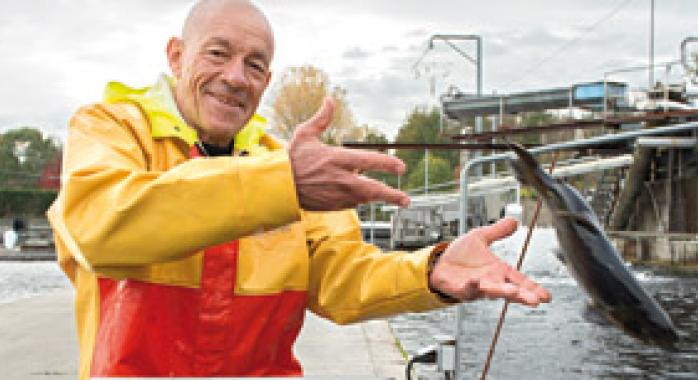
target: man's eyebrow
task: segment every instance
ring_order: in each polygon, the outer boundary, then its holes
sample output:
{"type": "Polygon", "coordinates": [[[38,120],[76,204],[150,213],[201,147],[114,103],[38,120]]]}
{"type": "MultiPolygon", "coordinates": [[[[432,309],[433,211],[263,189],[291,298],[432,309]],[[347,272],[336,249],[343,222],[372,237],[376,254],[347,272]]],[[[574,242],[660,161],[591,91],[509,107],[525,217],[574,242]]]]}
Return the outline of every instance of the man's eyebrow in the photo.
{"type": "MultiPolygon", "coordinates": [[[[202,46],[218,45],[227,49],[231,50],[233,47],[230,42],[226,39],[221,37],[212,37],[202,46]]],[[[261,59],[268,64],[270,60],[269,54],[261,50],[256,49],[251,52],[251,56],[257,59],[261,59]]]]}
{"type": "Polygon", "coordinates": [[[256,50],[251,53],[251,57],[255,59],[260,59],[265,62],[264,63],[268,65],[270,60],[269,56],[267,53],[260,51],[256,50]]]}
{"type": "Polygon", "coordinates": [[[220,45],[223,47],[230,49],[231,45],[228,40],[225,39],[220,37],[213,37],[207,41],[204,45],[206,46],[215,45],[220,45]]]}

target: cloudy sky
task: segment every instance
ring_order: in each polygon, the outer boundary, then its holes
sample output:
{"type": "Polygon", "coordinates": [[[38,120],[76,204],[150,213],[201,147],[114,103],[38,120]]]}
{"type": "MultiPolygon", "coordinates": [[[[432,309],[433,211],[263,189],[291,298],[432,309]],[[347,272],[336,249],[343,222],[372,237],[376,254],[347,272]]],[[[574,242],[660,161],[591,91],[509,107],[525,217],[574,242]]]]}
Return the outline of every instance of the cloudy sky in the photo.
{"type": "MultiPolygon", "coordinates": [[[[602,79],[604,71],[644,64],[648,61],[650,0],[490,0],[486,1],[406,0],[261,0],[257,3],[265,10],[275,29],[277,49],[273,70],[277,73],[290,66],[311,64],[327,72],[333,84],[345,88],[357,121],[379,129],[392,137],[414,106],[435,102],[430,86],[432,76],[437,93],[452,84],[468,92],[475,92],[475,71],[473,66],[441,42],[415,67],[426,48],[426,42],[431,34],[479,34],[483,37],[484,93],[506,93],[526,89],[540,89],[602,79]]],[[[167,71],[164,49],[167,39],[178,32],[192,0],[43,0],[17,1],[3,0],[0,27],[0,131],[24,125],[38,126],[53,136],[61,137],[71,113],[82,104],[99,101],[105,82],[119,79],[136,87],[152,83],[158,73],[167,71]]],[[[681,40],[688,35],[698,35],[698,0],[657,0],[655,10],[655,61],[677,60],[681,40]]],[[[615,77],[645,86],[647,74],[615,77]]],[[[269,114],[268,105],[273,96],[273,88],[265,97],[260,113],[269,114]]],[[[474,56],[474,43],[460,43],[461,48],[474,56]]],[[[663,78],[665,70],[656,75],[663,78]]]]}

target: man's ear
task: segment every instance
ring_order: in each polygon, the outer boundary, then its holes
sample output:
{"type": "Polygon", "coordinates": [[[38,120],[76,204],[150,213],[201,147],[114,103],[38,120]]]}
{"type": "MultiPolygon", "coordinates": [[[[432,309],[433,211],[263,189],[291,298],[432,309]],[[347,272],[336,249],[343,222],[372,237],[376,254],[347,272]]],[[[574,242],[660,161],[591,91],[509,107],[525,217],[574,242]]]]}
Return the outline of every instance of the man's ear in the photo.
{"type": "Polygon", "coordinates": [[[169,65],[172,72],[175,78],[181,78],[181,70],[182,66],[181,63],[183,51],[183,41],[179,38],[175,37],[171,37],[167,43],[166,52],[169,65]]]}
{"type": "Polygon", "coordinates": [[[269,71],[267,75],[265,86],[265,90],[267,88],[271,80],[272,76],[272,71],[269,71]]]}

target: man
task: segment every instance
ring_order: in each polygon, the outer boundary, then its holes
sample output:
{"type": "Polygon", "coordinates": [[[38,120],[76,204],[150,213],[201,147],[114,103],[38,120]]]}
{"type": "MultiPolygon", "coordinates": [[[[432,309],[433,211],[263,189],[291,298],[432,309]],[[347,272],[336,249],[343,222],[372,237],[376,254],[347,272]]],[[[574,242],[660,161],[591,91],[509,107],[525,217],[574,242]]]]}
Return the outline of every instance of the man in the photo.
{"type": "Polygon", "coordinates": [[[317,138],[330,122],[334,104],[328,99],[314,117],[298,127],[286,150],[262,130],[263,119],[253,113],[272,76],[269,69],[274,49],[271,27],[261,12],[245,0],[204,0],[194,6],[185,23],[181,38],[172,38],[167,45],[167,55],[174,78],[163,77],[152,87],[137,90],[118,83],[108,84],[104,102],[82,108],[71,120],[65,152],[63,186],[59,197],[48,213],[55,231],[58,260],[76,288],[76,311],[80,349],[80,378],[119,376],[267,376],[302,375],[302,369],[291,351],[307,309],[341,324],[408,311],[423,311],[480,298],[502,298],[532,306],[550,299],[549,293],[492,255],[487,245],[514,232],[517,223],[509,219],[474,231],[452,242],[412,253],[385,253],[361,241],[359,224],[352,206],[377,199],[403,206],[410,201],[404,193],[357,174],[365,169],[401,173],[406,169],[400,160],[374,152],[353,151],[324,145],[317,138]]]}

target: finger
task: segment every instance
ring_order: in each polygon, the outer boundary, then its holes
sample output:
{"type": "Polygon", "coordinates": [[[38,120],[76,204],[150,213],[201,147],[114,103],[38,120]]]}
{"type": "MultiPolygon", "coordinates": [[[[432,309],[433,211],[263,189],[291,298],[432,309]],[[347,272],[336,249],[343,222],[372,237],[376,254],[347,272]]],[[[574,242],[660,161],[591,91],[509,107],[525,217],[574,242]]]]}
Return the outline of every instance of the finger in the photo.
{"type": "Polygon", "coordinates": [[[478,230],[486,241],[489,244],[495,241],[509,236],[515,232],[517,228],[517,223],[516,219],[509,217],[500,219],[500,220],[491,225],[479,228],[478,230]]]}
{"type": "Polygon", "coordinates": [[[517,271],[512,268],[510,272],[506,276],[509,281],[533,293],[543,302],[549,302],[551,298],[551,294],[546,290],[538,284],[531,280],[529,278],[517,271]]]}
{"type": "Polygon", "coordinates": [[[359,201],[363,202],[384,201],[388,203],[397,205],[401,207],[407,207],[410,202],[409,196],[405,193],[399,190],[393,188],[379,181],[363,176],[356,176],[356,179],[352,185],[355,194],[357,194],[359,201]]]}
{"type": "Polygon", "coordinates": [[[537,286],[534,282],[524,275],[518,271],[513,268],[510,268],[506,275],[506,279],[513,283],[523,287],[527,289],[532,290],[537,286]]]}
{"type": "Polygon", "coordinates": [[[479,290],[484,297],[491,298],[502,298],[511,299],[515,297],[519,292],[519,287],[513,284],[502,281],[496,281],[488,279],[482,279],[479,283],[479,290]]]}
{"type": "Polygon", "coordinates": [[[336,160],[337,164],[350,170],[369,171],[378,171],[391,173],[401,175],[406,172],[406,166],[403,161],[396,157],[381,153],[369,151],[340,148],[337,151],[336,160]]]}
{"type": "Polygon", "coordinates": [[[524,288],[520,287],[517,293],[510,301],[530,306],[536,306],[540,304],[541,300],[535,293],[528,290],[524,288]]]}
{"type": "Polygon", "coordinates": [[[297,127],[295,134],[298,135],[318,137],[327,129],[331,123],[334,115],[335,103],[331,97],[325,97],[321,106],[312,117],[297,127]]]}
{"type": "Polygon", "coordinates": [[[552,296],[550,292],[544,288],[538,285],[535,289],[531,290],[540,300],[542,302],[547,303],[551,301],[552,300],[552,296]]]}

